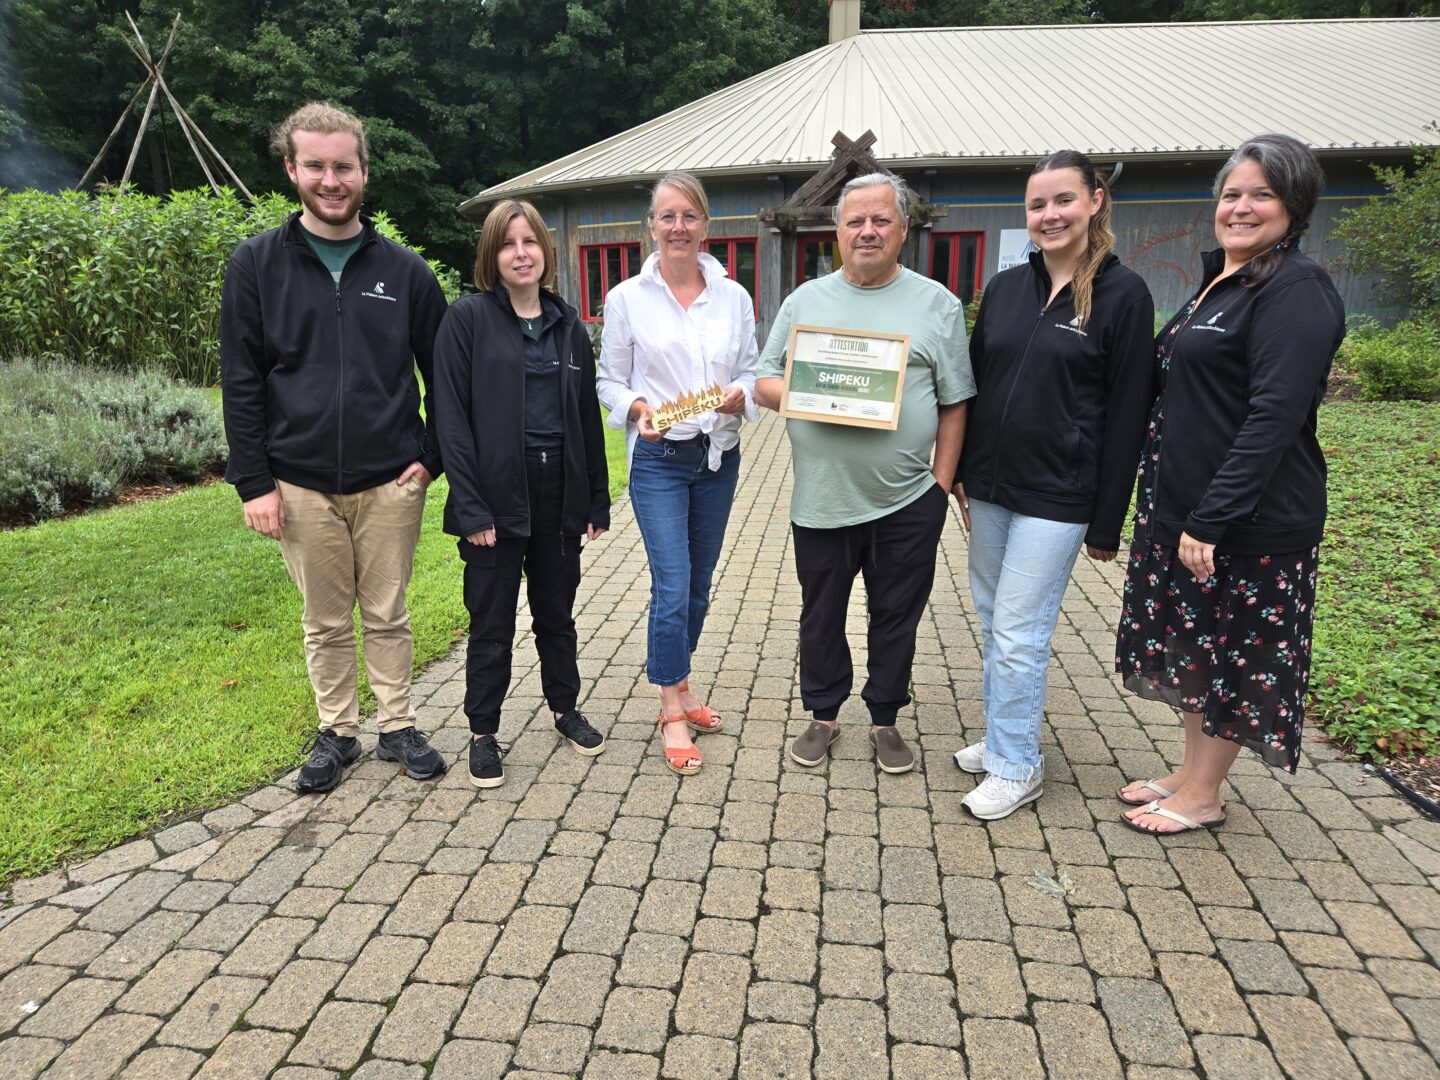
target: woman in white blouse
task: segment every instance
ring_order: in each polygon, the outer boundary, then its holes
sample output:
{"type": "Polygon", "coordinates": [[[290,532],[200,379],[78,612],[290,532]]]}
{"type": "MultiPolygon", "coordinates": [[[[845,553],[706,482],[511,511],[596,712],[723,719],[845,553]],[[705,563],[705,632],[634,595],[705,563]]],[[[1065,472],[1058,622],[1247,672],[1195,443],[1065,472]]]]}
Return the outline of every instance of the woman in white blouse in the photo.
{"type": "Polygon", "coordinates": [[[652,580],[646,673],[661,695],[659,724],[667,765],[682,776],[697,772],[703,761],[689,734],[720,730],[722,719],[690,691],[688,676],[708,607],[711,580],[730,512],[738,473],[740,417],[756,418],[753,391],[757,353],[753,304],[749,295],[704,248],[709,222],[708,201],[699,180],[678,171],[662,177],[653,190],[648,220],[655,248],[638,274],[608,291],[597,387],[599,398],[609,411],[609,424],[626,429],[632,506],[646,546],[652,580]],[[659,432],[652,424],[652,410],[687,393],[712,387],[720,385],[725,399],[719,408],[659,432]]]}

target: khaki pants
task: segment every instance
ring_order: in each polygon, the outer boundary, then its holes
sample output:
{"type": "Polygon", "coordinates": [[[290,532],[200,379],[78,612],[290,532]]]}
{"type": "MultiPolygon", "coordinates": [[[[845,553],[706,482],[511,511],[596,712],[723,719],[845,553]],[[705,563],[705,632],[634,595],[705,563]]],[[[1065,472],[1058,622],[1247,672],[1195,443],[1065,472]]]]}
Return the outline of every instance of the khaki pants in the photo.
{"type": "Polygon", "coordinates": [[[368,680],[377,700],[379,731],[386,732],[412,727],[415,721],[411,700],[412,640],[406,597],[423,514],[425,490],[417,478],[399,487],[391,481],[352,495],[327,495],[276,480],[287,515],[279,544],[290,575],[302,596],[306,660],[315,695],[320,727],[344,736],[358,735],[357,654],[352,611],[359,600],[368,680]]]}

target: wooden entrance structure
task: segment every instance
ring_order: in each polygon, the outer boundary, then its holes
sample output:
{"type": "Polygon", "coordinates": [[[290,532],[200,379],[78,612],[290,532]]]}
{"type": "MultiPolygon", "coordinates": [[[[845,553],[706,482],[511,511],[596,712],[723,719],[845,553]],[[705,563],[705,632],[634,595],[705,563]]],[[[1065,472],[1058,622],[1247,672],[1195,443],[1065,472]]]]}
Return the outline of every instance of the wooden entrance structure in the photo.
{"type": "MultiPolygon", "coordinates": [[[[760,210],[757,217],[763,228],[761,244],[777,247],[765,264],[778,272],[778,276],[769,279],[778,283],[780,297],[787,295],[797,284],[798,245],[803,234],[809,232],[826,232],[835,228],[833,209],[841,189],[855,177],[877,172],[889,172],[872,153],[877,137],[872,130],[867,130],[853,141],[842,132],[836,132],[831,141],[834,147],[830,161],[777,206],[760,210]]],[[[921,230],[946,213],[946,209],[920,200],[918,194],[909,214],[910,231],[901,253],[901,264],[917,267],[921,230]]]]}

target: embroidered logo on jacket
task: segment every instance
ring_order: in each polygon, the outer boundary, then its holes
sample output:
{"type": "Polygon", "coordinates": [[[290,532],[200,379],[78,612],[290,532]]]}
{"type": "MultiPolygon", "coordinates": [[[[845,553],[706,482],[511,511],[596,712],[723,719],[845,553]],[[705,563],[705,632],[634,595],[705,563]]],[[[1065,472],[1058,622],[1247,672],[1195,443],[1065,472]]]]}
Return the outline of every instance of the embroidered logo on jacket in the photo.
{"type": "Polygon", "coordinates": [[[385,283],[382,281],[377,281],[371,290],[362,291],[362,296],[369,298],[390,302],[398,302],[397,298],[385,294],[385,283]]]}
{"type": "Polygon", "coordinates": [[[1221,326],[1214,325],[1219,318],[1225,313],[1223,309],[1201,324],[1192,325],[1192,329],[1222,333],[1226,332],[1226,328],[1221,326]]]}
{"type": "Polygon", "coordinates": [[[1053,324],[1055,328],[1071,332],[1081,337],[1088,337],[1087,332],[1080,328],[1080,319],[1078,314],[1067,324],[1063,324],[1057,323],[1053,324]]]}

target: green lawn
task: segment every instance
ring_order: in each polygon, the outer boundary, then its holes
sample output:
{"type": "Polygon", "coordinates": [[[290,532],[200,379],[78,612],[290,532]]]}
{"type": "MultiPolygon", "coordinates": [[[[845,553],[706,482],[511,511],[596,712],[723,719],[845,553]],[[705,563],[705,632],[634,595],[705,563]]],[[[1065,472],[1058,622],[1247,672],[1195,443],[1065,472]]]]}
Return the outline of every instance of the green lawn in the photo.
{"type": "MultiPolygon", "coordinates": [[[[0,882],[45,871],[59,861],[104,849],[178,814],[223,802],[295,763],[313,726],[313,703],[302,656],[299,601],[274,543],[244,529],[238,501],[229,485],[213,484],[168,497],[0,533],[0,747],[0,882]]],[[[431,488],[409,597],[417,667],[446,654],[465,622],[455,541],[440,531],[447,486],[442,476],[431,488]]],[[[623,433],[607,430],[613,492],[624,487],[623,433]]]]}

